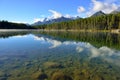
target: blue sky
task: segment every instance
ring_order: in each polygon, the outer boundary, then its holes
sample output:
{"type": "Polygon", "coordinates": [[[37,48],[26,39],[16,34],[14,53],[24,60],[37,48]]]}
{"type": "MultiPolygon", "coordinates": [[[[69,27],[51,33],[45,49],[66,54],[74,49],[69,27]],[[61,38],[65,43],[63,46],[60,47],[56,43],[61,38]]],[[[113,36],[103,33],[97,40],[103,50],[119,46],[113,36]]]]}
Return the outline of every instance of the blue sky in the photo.
{"type": "Polygon", "coordinates": [[[50,19],[53,18],[57,18],[63,16],[68,17],[72,17],[76,16],[85,17],[89,16],[96,12],[101,10],[106,13],[110,13],[111,11],[116,10],[119,6],[120,8],[120,0],[0,0],[0,20],[7,20],[13,22],[17,22],[30,23],[30,24],[35,22],[37,21],[41,21],[46,17],[50,19]]]}

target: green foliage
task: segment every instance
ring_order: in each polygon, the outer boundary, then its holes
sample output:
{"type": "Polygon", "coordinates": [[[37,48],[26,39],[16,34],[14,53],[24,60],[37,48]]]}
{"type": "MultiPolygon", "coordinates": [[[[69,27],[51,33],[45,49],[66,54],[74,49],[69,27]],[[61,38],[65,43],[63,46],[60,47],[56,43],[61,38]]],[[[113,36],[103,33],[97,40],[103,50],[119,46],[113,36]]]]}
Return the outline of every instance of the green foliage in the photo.
{"type": "Polygon", "coordinates": [[[41,32],[41,33],[45,35],[49,35],[55,37],[57,38],[55,39],[60,38],[70,40],[80,41],[84,42],[88,42],[97,47],[106,46],[111,47],[109,48],[114,48],[120,50],[120,45],[119,47],[120,43],[120,35],[118,34],[106,32],[82,32],[72,31],[74,32],[70,31],[66,32],[67,31],[57,31],[59,32],[55,31],[53,32],[49,31],[43,32],[45,31],[41,32]]]}
{"type": "Polygon", "coordinates": [[[43,29],[49,29],[47,30],[56,29],[60,29],[58,30],[62,29],[67,30],[73,29],[71,30],[107,30],[116,29],[120,29],[120,13],[116,14],[112,14],[99,16],[94,17],[90,17],[82,19],[72,20],[74,21],[63,22],[50,24],[46,25],[34,26],[34,28],[43,29]]]}
{"type": "Polygon", "coordinates": [[[22,24],[12,23],[11,23],[7,21],[0,21],[0,29],[35,29],[33,28],[32,27],[25,24],[20,23],[22,24]]]}
{"type": "Polygon", "coordinates": [[[9,32],[0,32],[0,38],[7,38],[13,36],[22,35],[20,36],[25,35],[26,35],[30,33],[30,31],[15,31],[11,32],[7,31],[9,32]]]}

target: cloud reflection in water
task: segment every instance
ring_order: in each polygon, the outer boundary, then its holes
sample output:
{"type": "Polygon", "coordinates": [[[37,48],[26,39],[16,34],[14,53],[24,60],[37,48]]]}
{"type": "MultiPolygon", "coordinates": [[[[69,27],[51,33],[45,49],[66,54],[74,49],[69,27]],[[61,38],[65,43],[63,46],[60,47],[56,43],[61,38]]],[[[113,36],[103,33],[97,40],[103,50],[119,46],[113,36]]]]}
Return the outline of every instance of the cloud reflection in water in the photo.
{"type": "Polygon", "coordinates": [[[50,49],[53,48],[57,48],[58,47],[68,45],[65,47],[69,46],[74,45],[76,49],[75,48],[77,54],[78,53],[83,53],[84,51],[84,53],[89,55],[89,59],[90,59],[94,58],[99,57],[106,61],[111,63],[115,63],[115,64],[120,66],[120,62],[119,64],[120,58],[120,51],[119,51],[112,49],[109,48],[105,46],[103,46],[99,48],[95,47],[89,43],[85,42],[81,42],[69,41],[63,41],[63,42],[59,40],[48,38],[35,36],[34,39],[34,40],[38,40],[44,42],[46,42],[52,45],[49,47],[50,49]],[[115,57],[117,58],[112,58],[115,57]]]}

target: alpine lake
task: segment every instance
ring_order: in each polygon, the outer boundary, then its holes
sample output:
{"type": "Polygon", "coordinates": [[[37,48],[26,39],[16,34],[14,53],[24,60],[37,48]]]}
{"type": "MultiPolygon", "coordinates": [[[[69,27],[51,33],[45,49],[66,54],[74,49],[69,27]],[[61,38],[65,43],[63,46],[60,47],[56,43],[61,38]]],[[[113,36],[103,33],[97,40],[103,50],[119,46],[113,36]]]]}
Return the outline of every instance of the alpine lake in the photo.
{"type": "Polygon", "coordinates": [[[0,32],[0,80],[120,80],[120,34],[113,33],[107,32],[89,32],[69,31],[3,31],[5,32],[0,32]]]}

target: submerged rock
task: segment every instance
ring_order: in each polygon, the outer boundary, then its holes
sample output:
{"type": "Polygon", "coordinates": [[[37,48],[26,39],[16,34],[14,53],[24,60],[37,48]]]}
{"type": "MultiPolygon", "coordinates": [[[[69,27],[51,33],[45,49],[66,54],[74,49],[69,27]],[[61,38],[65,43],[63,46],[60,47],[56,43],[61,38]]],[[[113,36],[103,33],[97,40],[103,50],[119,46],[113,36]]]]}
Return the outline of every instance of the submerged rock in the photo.
{"type": "Polygon", "coordinates": [[[48,78],[46,74],[41,72],[37,72],[33,74],[32,77],[33,79],[38,80],[44,80],[48,78]]]}
{"type": "Polygon", "coordinates": [[[73,80],[71,77],[60,72],[55,72],[53,75],[51,80],[73,80]]]}
{"type": "Polygon", "coordinates": [[[46,68],[62,68],[64,67],[60,64],[56,62],[45,62],[44,65],[46,68]]]}

